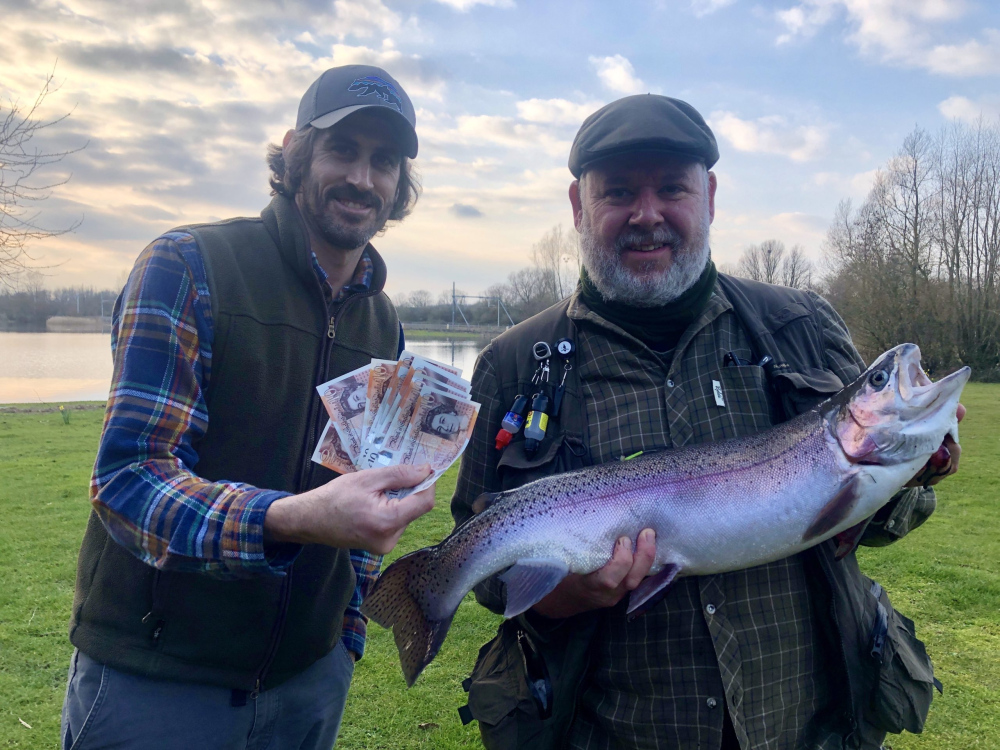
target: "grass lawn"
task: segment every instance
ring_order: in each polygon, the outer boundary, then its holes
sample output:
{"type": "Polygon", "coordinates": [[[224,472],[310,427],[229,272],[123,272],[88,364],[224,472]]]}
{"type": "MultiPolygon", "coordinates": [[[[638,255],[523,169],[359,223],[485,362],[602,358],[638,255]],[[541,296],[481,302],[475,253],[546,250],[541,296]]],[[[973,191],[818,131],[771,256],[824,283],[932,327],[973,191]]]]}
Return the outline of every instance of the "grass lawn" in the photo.
{"type": "MultiPolygon", "coordinates": [[[[939,509],[928,523],[894,547],[861,551],[862,567],[887,587],[897,607],[915,620],[945,686],[945,694],[936,698],[923,735],[889,736],[892,750],[996,750],[1000,745],[1000,524],[997,520],[1000,479],[1000,385],[971,384],[963,399],[970,411],[962,427],[962,472],[939,492],[939,509]]],[[[68,426],[57,412],[0,413],[0,748],[52,748],[58,745],[59,716],[71,648],[66,635],[78,550],[88,514],[87,487],[103,414],[98,409],[72,412],[68,426]]],[[[410,691],[405,689],[391,635],[373,625],[366,657],[358,665],[338,748],[479,748],[476,724],[462,728],[455,708],[466,701],[460,684],[470,671],[480,645],[492,636],[498,620],[468,598],[461,607],[440,654],[410,691]]],[[[398,548],[399,554],[440,540],[451,528],[448,503],[454,483],[454,470],[438,484],[438,508],[409,528],[398,548]]]]}

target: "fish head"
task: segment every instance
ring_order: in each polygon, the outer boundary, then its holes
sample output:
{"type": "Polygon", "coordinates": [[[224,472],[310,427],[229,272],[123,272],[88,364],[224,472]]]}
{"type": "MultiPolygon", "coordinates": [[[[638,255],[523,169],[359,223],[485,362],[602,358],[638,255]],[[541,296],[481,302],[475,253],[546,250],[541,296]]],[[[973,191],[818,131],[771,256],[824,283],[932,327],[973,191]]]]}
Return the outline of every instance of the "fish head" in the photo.
{"type": "Polygon", "coordinates": [[[833,400],[840,406],[830,418],[831,430],[848,460],[853,463],[885,466],[914,463],[919,467],[940,447],[947,434],[958,442],[957,408],[962,390],[971,375],[970,367],[964,367],[933,383],[921,367],[919,346],[907,342],[884,353],[853,383],[833,400]]]}

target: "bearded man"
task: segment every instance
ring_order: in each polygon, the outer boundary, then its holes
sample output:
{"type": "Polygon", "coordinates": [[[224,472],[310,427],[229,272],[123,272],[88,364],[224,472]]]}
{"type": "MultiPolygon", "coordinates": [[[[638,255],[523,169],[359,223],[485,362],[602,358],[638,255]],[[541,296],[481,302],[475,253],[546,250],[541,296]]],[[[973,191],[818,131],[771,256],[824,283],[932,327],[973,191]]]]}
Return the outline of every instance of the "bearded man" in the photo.
{"type": "Polygon", "coordinates": [[[330,749],[336,738],[356,658],[364,653],[365,622],[358,609],[384,554],[393,547],[408,523],[433,507],[433,488],[390,502],[384,491],[416,485],[429,475],[429,467],[389,467],[340,476],[310,461],[326,419],[315,386],[376,359],[395,359],[403,345],[400,323],[383,287],[388,271],[370,241],[387,223],[406,217],[418,195],[409,160],[417,155],[414,109],[403,88],[383,70],[369,66],[345,66],[326,71],[302,96],[295,129],[268,152],[273,199],[259,216],[174,229],[142,251],[114,310],[114,376],[90,491],[93,508],[81,549],[70,633],[74,651],[62,720],[63,747],[208,748],[285,747],[330,749]]]}
{"type": "MultiPolygon", "coordinates": [[[[864,366],[838,314],[819,295],[719,275],[710,257],[709,228],[715,215],[717,143],[697,110],[677,99],[648,95],[617,100],[587,118],[576,137],[568,161],[574,180],[568,191],[584,261],[580,284],[571,297],[498,337],[479,357],[472,380],[472,397],[484,406],[462,463],[451,512],[459,525],[471,516],[479,493],[510,489],[542,476],[658,450],[748,435],[795,416],[855,380],[864,366]],[[505,448],[495,436],[516,395],[547,390],[537,383],[533,343],[575,343],[575,353],[552,357],[553,380],[565,378],[561,407],[535,451],[520,434],[505,448]]],[[[483,648],[470,682],[465,719],[477,718],[487,748],[666,748],[686,750],[879,748],[886,731],[921,730],[930,700],[933,673],[922,646],[878,586],[861,574],[853,552],[838,562],[832,540],[804,553],[745,571],[680,579],[645,615],[631,620],[625,615],[626,596],[647,574],[655,554],[655,532],[647,528],[636,539],[620,538],[606,567],[587,575],[570,575],[528,612],[503,624],[496,639],[483,648]]],[[[920,487],[903,490],[871,521],[862,542],[877,545],[893,542],[924,521],[935,506],[934,491],[920,487]]],[[[504,584],[495,576],[475,588],[479,602],[499,613],[505,606],[504,584]]],[[[958,446],[949,443],[954,460],[941,476],[957,469],[958,446]]],[[[924,471],[919,484],[937,481],[924,471]]]]}

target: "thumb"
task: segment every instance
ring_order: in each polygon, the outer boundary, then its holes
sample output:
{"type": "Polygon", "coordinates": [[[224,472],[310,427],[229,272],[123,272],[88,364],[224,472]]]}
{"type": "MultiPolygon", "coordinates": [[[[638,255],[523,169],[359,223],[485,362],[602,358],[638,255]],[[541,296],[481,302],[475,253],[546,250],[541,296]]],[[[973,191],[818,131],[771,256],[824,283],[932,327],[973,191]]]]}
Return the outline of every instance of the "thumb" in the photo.
{"type": "Polygon", "coordinates": [[[407,488],[415,486],[431,475],[431,465],[425,464],[421,466],[401,465],[374,468],[366,471],[372,488],[377,491],[407,488]]]}

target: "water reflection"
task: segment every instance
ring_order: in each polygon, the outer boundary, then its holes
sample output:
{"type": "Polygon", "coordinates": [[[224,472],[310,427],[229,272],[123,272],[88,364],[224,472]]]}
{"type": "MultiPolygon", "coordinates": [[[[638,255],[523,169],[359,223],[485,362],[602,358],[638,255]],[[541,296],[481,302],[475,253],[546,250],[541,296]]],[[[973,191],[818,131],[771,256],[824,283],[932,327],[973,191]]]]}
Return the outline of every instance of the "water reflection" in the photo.
{"type": "MultiPolygon", "coordinates": [[[[87,333],[26,333],[0,332],[0,403],[20,403],[59,402],[107,399],[113,369],[109,334],[87,333]]],[[[464,378],[470,378],[476,357],[487,341],[435,339],[407,341],[407,348],[417,354],[451,364],[462,369],[464,378]]]]}

